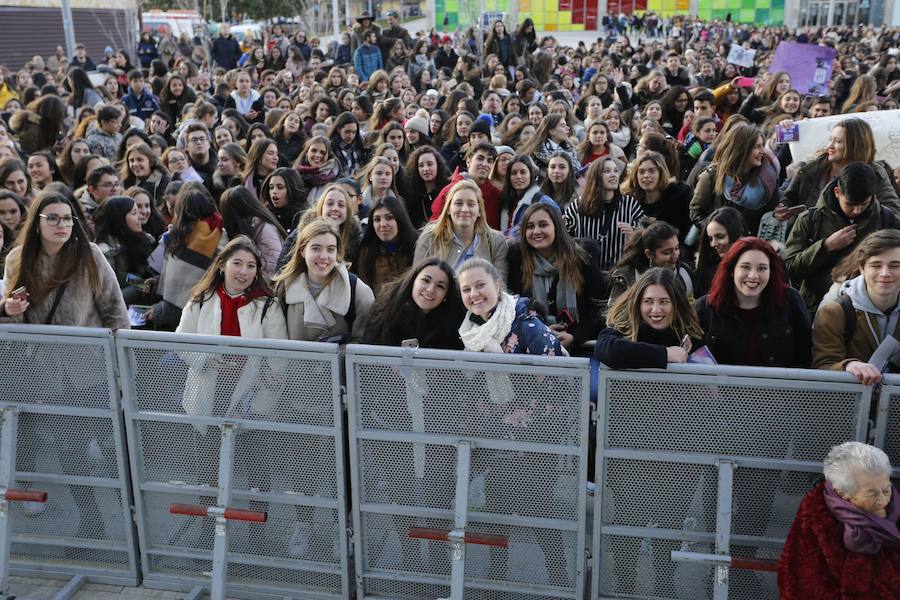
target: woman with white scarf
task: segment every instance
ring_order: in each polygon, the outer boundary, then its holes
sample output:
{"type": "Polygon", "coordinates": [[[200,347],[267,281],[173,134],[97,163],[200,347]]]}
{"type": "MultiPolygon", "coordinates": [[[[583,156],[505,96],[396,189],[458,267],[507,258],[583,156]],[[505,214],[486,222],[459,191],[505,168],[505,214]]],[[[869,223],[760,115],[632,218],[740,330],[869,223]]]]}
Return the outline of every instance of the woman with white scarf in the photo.
{"type": "Polygon", "coordinates": [[[290,258],[275,278],[277,295],[286,308],[288,336],[292,340],[337,342],[360,341],[363,337],[366,318],[374,300],[374,293],[364,282],[348,271],[343,259],[343,242],[332,222],[319,218],[304,226],[298,236],[290,258]]]}
{"type": "Polygon", "coordinates": [[[555,208],[545,204],[533,204],[526,210],[522,219],[520,240],[509,248],[509,272],[508,283],[511,293],[525,294],[547,307],[547,321],[562,345],[573,355],[588,341],[596,338],[601,328],[600,306],[608,294],[604,276],[599,267],[600,248],[597,242],[589,239],[575,240],[568,234],[561,216],[555,208]]]}
{"type": "Polygon", "coordinates": [[[496,268],[487,259],[473,258],[466,261],[457,272],[463,304],[468,311],[458,331],[467,351],[482,352],[531,354],[553,356],[564,356],[565,352],[553,332],[541,319],[528,298],[512,296],[504,291],[502,278],[496,268]]]}

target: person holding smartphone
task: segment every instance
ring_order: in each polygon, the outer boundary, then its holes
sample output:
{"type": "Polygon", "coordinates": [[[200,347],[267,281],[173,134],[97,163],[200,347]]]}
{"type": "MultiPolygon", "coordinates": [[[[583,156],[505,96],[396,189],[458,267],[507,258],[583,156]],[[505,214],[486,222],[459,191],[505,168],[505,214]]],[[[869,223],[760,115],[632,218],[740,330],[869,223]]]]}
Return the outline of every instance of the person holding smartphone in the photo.
{"type": "Polygon", "coordinates": [[[569,236],[561,215],[555,207],[541,202],[530,206],[523,215],[520,241],[510,247],[508,285],[511,293],[525,295],[546,306],[551,329],[562,345],[572,354],[577,354],[580,347],[587,341],[595,338],[600,328],[600,312],[599,307],[608,294],[604,276],[599,267],[599,246],[595,241],[584,239],[580,245],[569,236]]]}
{"type": "Polygon", "coordinates": [[[595,357],[603,364],[614,369],[655,368],[665,369],[668,363],[686,363],[691,350],[704,335],[698,319],[676,274],[670,269],[655,267],[644,272],[633,286],[618,298],[612,306],[607,317],[607,328],[600,332],[594,352],[595,357]]]}
{"type": "Polygon", "coordinates": [[[5,279],[9,295],[0,304],[0,321],[12,322],[126,329],[130,326],[127,310],[115,273],[98,247],[90,242],[83,223],[76,217],[72,206],[64,195],[44,191],[33,203],[19,234],[19,244],[8,253],[5,266],[5,279]]]}

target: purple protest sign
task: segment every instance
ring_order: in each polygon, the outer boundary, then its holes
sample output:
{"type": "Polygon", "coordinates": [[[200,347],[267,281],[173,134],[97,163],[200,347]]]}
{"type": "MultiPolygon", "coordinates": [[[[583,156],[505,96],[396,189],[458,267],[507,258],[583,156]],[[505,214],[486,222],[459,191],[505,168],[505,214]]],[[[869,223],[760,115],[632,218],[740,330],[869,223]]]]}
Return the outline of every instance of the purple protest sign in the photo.
{"type": "Polygon", "coordinates": [[[785,71],[791,76],[791,87],[803,93],[814,95],[828,94],[832,70],[832,64],[835,57],[835,49],[825,46],[787,42],[781,42],[777,47],[768,72],[772,74],[781,71],[785,71]]]}

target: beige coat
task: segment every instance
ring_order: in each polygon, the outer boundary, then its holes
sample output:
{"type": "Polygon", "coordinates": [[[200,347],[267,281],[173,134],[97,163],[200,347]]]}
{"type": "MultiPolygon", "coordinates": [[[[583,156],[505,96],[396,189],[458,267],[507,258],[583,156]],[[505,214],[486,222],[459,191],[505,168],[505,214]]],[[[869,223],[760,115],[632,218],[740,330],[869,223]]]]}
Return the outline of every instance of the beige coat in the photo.
{"type": "Polygon", "coordinates": [[[346,334],[350,333],[350,340],[354,342],[362,341],[367,315],[374,301],[374,295],[370,287],[360,279],[356,281],[354,322],[351,332],[345,317],[349,311],[351,294],[349,274],[345,266],[341,265],[334,276],[315,299],[310,292],[306,273],[302,273],[286,286],[283,301],[287,309],[287,329],[290,340],[317,341],[323,338],[346,334]]]}
{"type": "MultiPolygon", "coordinates": [[[[464,249],[455,243],[445,247],[437,242],[432,227],[426,227],[418,238],[415,248],[413,264],[418,264],[421,260],[433,257],[437,257],[445,261],[455,269],[464,249]]],[[[507,243],[501,232],[491,229],[487,239],[481,238],[472,257],[483,258],[492,263],[499,272],[504,282],[506,281],[508,272],[507,243]]]]}
{"type": "MultiPolygon", "coordinates": [[[[275,372],[285,367],[282,360],[254,356],[246,359],[241,368],[226,414],[238,418],[251,416],[273,416],[277,400],[281,395],[283,383],[279,384],[279,378],[260,378],[260,374],[267,371],[275,372]]],[[[242,355],[209,355],[196,352],[183,352],[179,356],[190,366],[181,403],[187,415],[211,416],[213,412],[217,380],[234,376],[228,363],[243,360],[242,355]]],[[[266,298],[256,298],[249,304],[237,310],[242,337],[261,339],[287,339],[287,328],[283,310],[278,300],[273,300],[263,315],[266,298]]],[[[183,311],[176,333],[193,333],[205,335],[220,335],[221,325],[221,301],[216,293],[201,304],[190,300],[183,311]]],[[[203,425],[196,427],[201,434],[205,434],[207,427],[203,425]]]]}

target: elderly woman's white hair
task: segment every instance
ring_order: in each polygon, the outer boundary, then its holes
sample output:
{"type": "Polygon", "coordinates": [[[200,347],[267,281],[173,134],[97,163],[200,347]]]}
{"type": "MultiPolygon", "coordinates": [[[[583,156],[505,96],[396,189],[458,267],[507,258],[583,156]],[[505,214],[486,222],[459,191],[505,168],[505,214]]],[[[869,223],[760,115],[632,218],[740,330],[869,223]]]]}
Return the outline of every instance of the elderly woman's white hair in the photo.
{"type": "Polygon", "coordinates": [[[874,475],[891,475],[891,467],[890,460],[884,451],[876,447],[859,442],[851,441],[833,447],[824,460],[824,475],[836,491],[851,494],[856,491],[856,477],[861,474],[874,475]]]}

